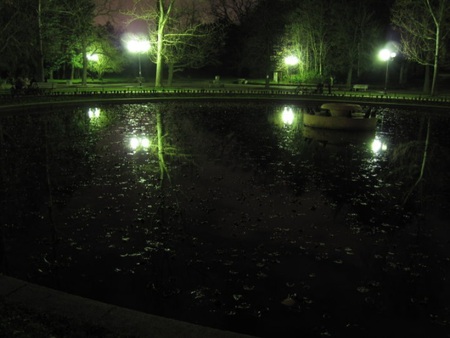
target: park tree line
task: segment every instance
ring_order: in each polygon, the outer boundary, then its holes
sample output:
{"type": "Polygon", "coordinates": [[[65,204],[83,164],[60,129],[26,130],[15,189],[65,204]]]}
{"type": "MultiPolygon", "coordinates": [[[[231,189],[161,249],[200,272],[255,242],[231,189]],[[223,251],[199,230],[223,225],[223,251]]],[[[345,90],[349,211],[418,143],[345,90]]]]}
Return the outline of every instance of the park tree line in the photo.
{"type": "Polygon", "coordinates": [[[94,21],[100,15],[113,18],[119,13],[128,18],[128,23],[137,20],[145,22],[148,29],[144,34],[153,47],[144,55],[156,65],[155,86],[160,87],[164,82],[170,85],[176,72],[192,73],[195,69],[226,76],[268,78],[275,72],[285,75],[291,72],[289,80],[301,82],[338,80],[350,87],[352,83],[368,78],[378,66],[376,58],[378,50],[394,37],[398,57],[396,62],[401,69],[399,82],[407,82],[406,70],[420,67],[424,69],[424,91],[434,95],[439,70],[448,66],[448,53],[450,22],[450,0],[341,0],[134,0],[132,8],[113,7],[118,2],[102,0],[1,0],[0,5],[0,71],[4,72],[34,74],[40,81],[54,76],[67,79],[81,78],[85,84],[90,70],[100,77],[109,72],[118,73],[123,68],[127,53],[121,42],[124,31],[109,23],[101,26],[94,21]],[[285,57],[293,54],[300,60],[294,67],[284,64],[285,57]],[[96,54],[96,62],[90,62],[96,54]]]}

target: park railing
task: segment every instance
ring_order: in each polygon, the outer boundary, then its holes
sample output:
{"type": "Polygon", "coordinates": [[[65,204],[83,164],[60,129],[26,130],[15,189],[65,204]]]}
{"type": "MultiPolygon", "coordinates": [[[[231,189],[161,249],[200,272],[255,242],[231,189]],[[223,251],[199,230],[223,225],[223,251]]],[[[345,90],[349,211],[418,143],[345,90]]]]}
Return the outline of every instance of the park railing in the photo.
{"type": "Polygon", "coordinates": [[[37,94],[22,94],[12,95],[8,90],[0,94],[0,106],[64,101],[109,100],[155,99],[212,98],[219,98],[223,99],[230,98],[271,99],[302,100],[331,101],[358,101],[370,103],[389,104],[450,106],[450,95],[433,96],[375,92],[351,92],[339,91],[321,94],[300,92],[292,89],[284,88],[225,88],[183,88],[161,89],[134,87],[124,88],[77,88],[56,89],[37,94]]]}

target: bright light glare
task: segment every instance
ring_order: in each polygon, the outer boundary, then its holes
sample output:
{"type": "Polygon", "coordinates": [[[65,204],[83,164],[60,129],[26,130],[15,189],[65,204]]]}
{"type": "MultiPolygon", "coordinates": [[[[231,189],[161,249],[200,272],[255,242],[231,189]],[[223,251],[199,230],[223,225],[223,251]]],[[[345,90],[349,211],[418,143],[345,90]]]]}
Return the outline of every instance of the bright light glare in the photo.
{"type": "Polygon", "coordinates": [[[288,125],[292,125],[294,121],[294,113],[292,109],[293,108],[288,107],[284,107],[284,109],[282,113],[282,119],[283,123],[287,124],[288,125]]]}
{"type": "Polygon", "coordinates": [[[94,118],[98,118],[100,116],[100,112],[101,112],[99,108],[89,108],[88,113],[89,118],[94,119],[94,118]]]}
{"type": "Polygon", "coordinates": [[[128,50],[132,53],[143,53],[147,52],[150,48],[150,41],[147,40],[143,38],[139,38],[135,37],[127,41],[126,42],[126,46],[128,50]]]}
{"type": "Polygon", "coordinates": [[[148,138],[146,137],[142,137],[144,138],[141,138],[140,142],[142,147],[146,149],[149,148],[150,144],[150,142],[148,138]]]}
{"type": "Polygon", "coordinates": [[[291,66],[296,65],[300,62],[299,61],[298,57],[291,55],[292,56],[287,56],[284,60],[286,65],[291,66]]]}
{"type": "Polygon", "coordinates": [[[381,151],[386,151],[387,149],[387,144],[382,142],[380,139],[376,138],[375,138],[371,145],[371,150],[372,148],[373,153],[377,154],[381,151]]]}
{"type": "Polygon", "coordinates": [[[130,140],[130,146],[132,150],[136,150],[139,146],[140,142],[138,138],[136,137],[132,137],[130,140]]]}
{"type": "Polygon", "coordinates": [[[383,61],[387,61],[391,59],[392,58],[396,57],[396,53],[394,52],[392,52],[388,49],[383,49],[379,52],[378,57],[383,61]]]}
{"type": "Polygon", "coordinates": [[[375,139],[372,143],[371,147],[373,152],[376,153],[377,153],[381,150],[382,144],[380,140],[379,139],[375,139]]]}
{"type": "Polygon", "coordinates": [[[151,143],[148,137],[147,136],[139,137],[138,137],[134,136],[136,137],[131,137],[129,143],[130,148],[135,151],[141,148],[146,150],[147,149],[150,147],[151,143]]]}
{"type": "Polygon", "coordinates": [[[90,61],[98,62],[99,60],[99,55],[95,53],[91,54],[89,54],[87,55],[87,59],[90,61]]]}

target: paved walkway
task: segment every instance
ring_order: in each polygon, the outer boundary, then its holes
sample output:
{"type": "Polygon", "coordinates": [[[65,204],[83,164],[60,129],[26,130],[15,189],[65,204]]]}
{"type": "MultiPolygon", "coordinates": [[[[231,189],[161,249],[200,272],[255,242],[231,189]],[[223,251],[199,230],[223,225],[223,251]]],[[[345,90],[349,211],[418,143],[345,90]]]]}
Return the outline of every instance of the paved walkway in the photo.
{"type": "Polygon", "coordinates": [[[244,338],[249,336],[210,328],[143,313],[69,294],[33,284],[17,279],[6,276],[0,274],[0,298],[3,302],[27,308],[40,313],[57,314],[64,317],[106,328],[119,335],[138,337],[167,338],[188,338],[193,337],[210,338],[244,338]]]}

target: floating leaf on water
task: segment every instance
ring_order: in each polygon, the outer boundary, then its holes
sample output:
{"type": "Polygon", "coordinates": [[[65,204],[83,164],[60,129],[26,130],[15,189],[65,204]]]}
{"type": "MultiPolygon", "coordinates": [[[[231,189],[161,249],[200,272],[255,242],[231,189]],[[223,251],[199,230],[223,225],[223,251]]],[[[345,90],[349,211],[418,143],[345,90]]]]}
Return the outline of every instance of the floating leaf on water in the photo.
{"type": "Polygon", "coordinates": [[[284,299],[281,303],[281,304],[286,306],[291,307],[297,304],[297,303],[294,299],[289,296],[288,297],[284,299]]]}
{"type": "Polygon", "coordinates": [[[202,290],[193,290],[192,292],[191,290],[191,295],[195,296],[194,297],[194,299],[200,299],[205,297],[205,295],[202,290]]]}
{"type": "Polygon", "coordinates": [[[268,275],[262,272],[258,272],[257,275],[258,278],[266,278],[267,276],[268,275]]]}
{"type": "Polygon", "coordinates": [[[362,286],[361,286],[357,288],[357,291],[361,293],[366,293],[370,291],[371,290],[366,287],[362,286]]]}
{"type": "Polygon", "coordinates": [[[369,281],[368,284],[373,287],[377,287],[381,284],[379,282],[375,281],[371,280],[373,281],[369,281]]]}
{"type": "Polygon", "coordinates": [[[142,256],[143,253],[141,252],[137,252],[135,253],[129,254],[129,256],[134,257],[142,256]]]}
{"type": "Polygon", "coordinates": [[[238,301],[239,300],[242,298],[242,295],[238,294],[233,294],[233,296],[234,300],[238,301]]]}

